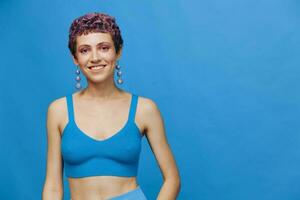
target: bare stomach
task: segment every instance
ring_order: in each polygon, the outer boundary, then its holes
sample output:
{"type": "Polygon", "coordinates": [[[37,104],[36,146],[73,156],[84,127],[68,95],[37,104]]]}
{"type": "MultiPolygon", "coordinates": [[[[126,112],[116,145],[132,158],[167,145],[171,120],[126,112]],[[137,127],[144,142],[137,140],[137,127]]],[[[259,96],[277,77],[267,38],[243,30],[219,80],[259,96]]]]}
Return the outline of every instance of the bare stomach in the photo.
{"type": "Polygon", "coordinates": [[[68,178],[71,196],[71,200],[106,200],[113,197],[126,193],[137,188],[138,185],[136,181],[136,177],[128,177],[108,176],[92,176],[94,177],[74,178],[68,178]]]}

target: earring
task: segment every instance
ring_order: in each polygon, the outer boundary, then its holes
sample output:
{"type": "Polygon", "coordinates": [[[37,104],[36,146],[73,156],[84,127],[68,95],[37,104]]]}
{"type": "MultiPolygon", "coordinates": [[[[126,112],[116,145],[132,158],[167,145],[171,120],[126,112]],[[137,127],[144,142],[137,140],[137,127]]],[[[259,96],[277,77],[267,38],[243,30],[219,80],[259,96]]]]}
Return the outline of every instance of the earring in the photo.
{"type": "Polygon", "coordinates": [[[118,77],[117,82],[118,84],[122,84],[123,82],[122,77],[121,79],[122,73],[120,69],[121,68],[119,64],[118,65],[118,60],[117,62],[116,68],[117,70],[117,75],[118,77]]]}
{"type": "Polygon", "coordinates": [[[81,87],[80,80],[81,80],[80,75],[80,70],[78,66],[77,67],[76,72],[75,72],[77,76],[76,75],[75,81],[76,79],[76,83],[75,87],[78,91],[81,87]]]}

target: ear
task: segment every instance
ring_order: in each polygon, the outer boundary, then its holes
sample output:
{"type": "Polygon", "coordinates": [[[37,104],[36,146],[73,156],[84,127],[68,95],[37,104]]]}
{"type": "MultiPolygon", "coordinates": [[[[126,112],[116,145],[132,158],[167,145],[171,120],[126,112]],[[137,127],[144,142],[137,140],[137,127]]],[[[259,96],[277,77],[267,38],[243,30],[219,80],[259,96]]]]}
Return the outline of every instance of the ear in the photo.
{"type": "Polygon", "coordinates": [[[72,55],[72,58],[75,65],[79,65],[79,64],[76,58],[72,55]]]}
{"type": "Polygon", "coordinates": [[[117,54],[117,60],[119,60],[122,54],[122,48],[120,48],[117,54]]]}

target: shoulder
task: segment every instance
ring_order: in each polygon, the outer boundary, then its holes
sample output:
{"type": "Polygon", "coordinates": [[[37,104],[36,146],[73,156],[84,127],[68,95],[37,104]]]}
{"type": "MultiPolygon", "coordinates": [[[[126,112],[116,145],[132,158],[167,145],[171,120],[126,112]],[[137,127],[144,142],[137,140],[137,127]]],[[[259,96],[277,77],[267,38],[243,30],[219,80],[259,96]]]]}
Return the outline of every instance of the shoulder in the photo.
{"type": "Polygon", "coordinates": [[[48,112],[50,112],[54,114],[59,114],[60,112],[58,111],[60,111],[66,107],[66,97],[61,97],[56,99],[55,99],[50,102],[48,106],[48,112]]]}
{"type": "Polygon", "coordinates": [[[144,114],[148,114],[150,113],[157,112],[159,109],[156,102],[152,99],[147,97],[142,96],[138,96],[138,102],[140,110],[143,111],[144,114]]]}
{"type": "Polygon", "coordinates": [[[160,130],[159,128],[163,127],[163,119],[159,108],[157,102],[153,99],[147,97],[139,96],[138,107],[138,115],[144,131],[148,136],[154,131],[152,130],[160,130]]]}
{"type": "Polygon", "coordinates": [[[142,96],[138,96],[138,112],[141,117],[143,120],[145,122],[153,120],[155,118],[160,118],[161,116],[160,110],[156,101],[153,99],[146,97],[142,96]]]}
{"type": "Polygon", "coordinates": [[[62,121],[65,119],[66,115],[65,115],[67,107],[66,104],[66,97],[62,97],[55,99],[50,102],[48,106],[47,114],[47,118],[49,122],[50,121],[54,123],[58,126],[60,126],[62,121]]]}

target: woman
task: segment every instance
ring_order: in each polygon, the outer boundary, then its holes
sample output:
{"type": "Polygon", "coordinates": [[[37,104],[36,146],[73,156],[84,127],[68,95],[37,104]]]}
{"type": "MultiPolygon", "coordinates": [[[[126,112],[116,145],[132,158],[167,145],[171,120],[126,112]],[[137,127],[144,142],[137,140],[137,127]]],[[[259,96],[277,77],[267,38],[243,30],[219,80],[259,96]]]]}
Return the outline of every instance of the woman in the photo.
{"type": "MultiPolygon", "coordinates": [[[[101,13],[89,13],[74,20],[70,28],[69,37],[69,48],[74,62],[80,69],[77,74],[83,73],[87,80],[88,86],[84,89],[53,101],[49,106],[47,114],[47,135],[48,141],[46,177],[42,195],[43,200],[57,200],[63,198],[63,169],[68,178],[72,200],[92,200],[109,199],[120,200],[124,199],[140,200],[147,199],[136,180],[142,137],[146,136],[164,177],[164,182],[157,198],[161,200],[167,200],[176,199],[180,189],[180,178],[175,161],[167,141],[162,117],[158,108],[153,100],[122,90],[115,85],[114,74],[116,67],[118,78],[118,84],[122,83],[120,67],[117,63],[121,56],[123,42],[119,28],[114,17],[101,13]]],[[[80,89],[80,79],[78,75],[76,88],[80,89]]]]}

